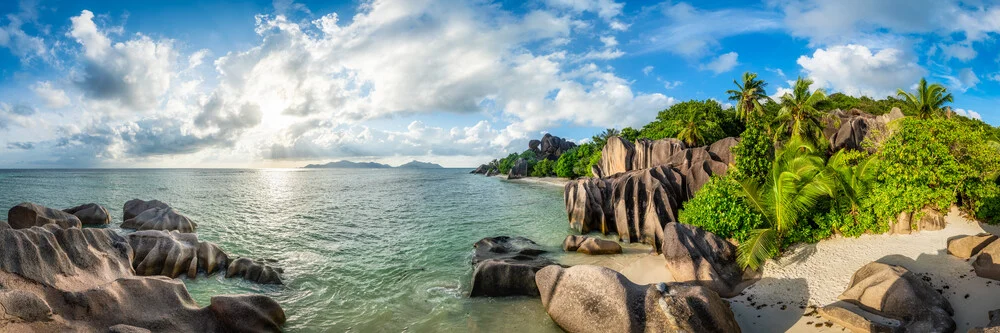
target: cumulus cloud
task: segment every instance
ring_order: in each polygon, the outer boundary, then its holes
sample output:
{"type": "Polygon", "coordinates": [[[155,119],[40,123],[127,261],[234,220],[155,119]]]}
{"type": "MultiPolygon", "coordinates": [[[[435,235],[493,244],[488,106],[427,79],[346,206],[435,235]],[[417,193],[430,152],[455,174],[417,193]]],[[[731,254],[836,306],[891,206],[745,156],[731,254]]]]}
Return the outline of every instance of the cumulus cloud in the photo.
{"type": "Polygon", "coordinates": [[[981,81],[971,68],[965,68],[958,71],[957,75],[938,75],[942,78],[945,79],[950,89],[956,90],[963,93],[969,89],[973,88],[981,81]]]}
{"type": "MultiPolygon", "coordinates": [[[[19,4],[19,12],[6,15],[7,22],[5,26],[0,25],[0,47],[5,47],[9,49],[11,53],[20,58],[23,63],[28,63],[35,59],[40,59],[48,61],[53,60],[50,51],[42,37],[30,35],[24,31],[23,26],[27,23],[35,22],[37,18],[37,10],[34,2],[22,0],[19,4]]],[[[4,22],[1,18],[0,22],[4,22]]]]}
{"type": "Polygon", "coordinates": [[[943,44],[936,46],[941,49],[943,54],[945,55],[946,59],[956,59],[962,61],[968,61],[974,59],[978,53],[974,50],[972,46],[968,44],[958,43],[953,44],[943,44]]]}
{"type": "Polygon", "coordinates": [[[959,108],[953,108],[954,112],[957,114],[968,118],[980,120],[982,119],[980,114],[976,112],[971,110],[967,110],[959,108]]]}
{"type": "Polygon", "coordinates": [[[811,56],[805,55],[798,58],[797,62],[806,74],[815,81],[817,87],[827,88],[853,96],[865,95],[875,97],[879,97],[891,95],[899,88],[910,87],[926,74],[926,70],[917,64],[915,57],[897,49],[888,48],[874,52],[866,46],[850,44],[834,46],[824,49],[817,49],[811,56]]]}
{"type": "Polygon", "coordinates": [[[83,10],[80,15],[71,18],[71,27],[68,35],[76,40],[83,49],[81,60],[83,69],[75,81],[76,85],[84,94],[93,99],[118,102],[128,111],[149,111],[156,107],[170,86],[177,55],[170,40],[156,42],[146,36],[137,33],[134,39],[112,44],[110,39],[97,26],[93,20],[95,15],[87,10],[83,10]]]}
{"type": "Polygon", "coordinates": [[[738,53],[734,52],[730,52],[720,55],[711,61],[701,66],[701,70],[709,70],[717,74],[718,74],[730,71],[738,65],[738,53]]]}
{"type": "Polygon", "coordinates": [[[661,5],[661,11],[664,16],[663,27],[655,30],[651,35],[647,36],[645,41],[649,46],[646,51],[664,51],[690,58],[699,58],[708,54],[719,46],[719,40],[727,37],[741,34],[780,29],[782,25],[777,14],[772,12],[749,9],[736,9],[704,10],[696,8],[689,4],[682,2],[674,4],[668,2],[661,5]]]}
{"type": "Polygon", "coordinates": [[[64,90],[53,87],[50,81],[42,81],[35,84],[31,87],[38,97],[44,102],[46,107],[54,109],[59,109],[67,106],[70,104],[70,100],[64,90]]]}

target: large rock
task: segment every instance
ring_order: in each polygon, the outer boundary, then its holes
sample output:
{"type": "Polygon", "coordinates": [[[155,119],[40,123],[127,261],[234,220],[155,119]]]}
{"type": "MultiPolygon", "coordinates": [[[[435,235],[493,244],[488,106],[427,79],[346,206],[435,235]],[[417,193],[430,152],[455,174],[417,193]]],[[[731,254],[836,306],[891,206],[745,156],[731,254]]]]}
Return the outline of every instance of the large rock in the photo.
{"type": "Polygon", "coordinates": [[[536,273],[536,282],[541,294],[542,303],[550,317],[564,330],[571,333],[644,332],[741,332],[727,303],[714,292],[704,287],[675,283],[663,283],[652,285],[636,285],[617,272],[603,267],[581,265],[568,268],[549,266],[536,273]]]}
{"type": "Polygon", "coordinates": [[[629,170],[640,170],[662,165],[669,163],[670,159],[673,155],[686,149],[687,147],[685,142],[672,138],[658,140],[640,139],[635,142],[634,149],[634,155],[632,159],[632,164],[629,170]]]}
{"type": "Polygon", "coordinates": [[[164,277],[139,277],[134,275],[131,263],[133,252],[125,238],[108,229],[59,228],[52,223],[45,226],[25,229],[0,228],[0,287],[0,300],[4,325],[0,331],[23,332],[41,331],[104,332],[110,330],[172,332],[226,332],[241,331],[278,332],[286,319],[278,303],[263,296],[222,296],[213,298],[211,307],[200,308],[190,296],[182,282],[164,277]]]}
{"type": "Polygon", "coordinates": [[[250,281],[262,284],[283,284],[279,274],[283,273],[282,269],[272,267],[263,260],[253,260],[246,258],[238,258],[229,264],[225,277],[229,278],[234,277],[241,277],[250,281]]]}
{"type": "Polygon", "coordinates": [[[594,231],[598,231],[604,234],[616,232],[616,226],[614,222],[614,211],[612,207],[612,189],[611,182],[601,178],[582,178],[570,181],[564,186],[564,196],[569,223],[571,228],[585,234],[594,231]]]}
{"type": "Polygon", "coordinates": [[[126,220],[121,224],[121,228],[125,229],[146,230],[178,231],[185,233],[191,233],[195,232],[197,225],[187,217],[175,211],[169,207],[164,208],[160,207],[145,210],[135,217],[126,220]]]}
{"type": "Polygon", "coordinates": [[[143,212],[150,209],[157,208],[167,208],[171,207],[167,204],[158,200],[145,201],[138,199],[133,199],[125,203],[123,209],[123,221],[134,218],[143,212]]]}
{"type": "Polygon", "coordinates": [[[618,137],[612,137],[608,139],[606,144],[602,150],[601,158],[594,168],[594,175],[599,178],[607,177],[632,170],[633,160],[635,149],[632,143],[618,137]]]}
{"type": "Polygon", "coordinates": [[[984,248],[998,239],[998,236],[987,233],[980,233],[980,234],[968,236],[961,236],[947,240],[947,249],[948,253],[962,259],[968,259],[980,253],[984,248]]]}
{"type": "Polygon", "coordinates": [[[683,177],[672,168],[668,166],[660,166],[652,168],[628,172],[620,175],[612,180],[612,207],[614,212],[616,227],[620,240],[628,243],[635,242],[645,243],[654,246],[655,251],[659,252],[659,247],[662,242],[663,226],[670,222],[676,222],[678,211],[682,202],[688,198],[685,192],[685,182],[683,177]]]}
{"type": "Polygon", "coordinates": [[[996,309],[988,312],[989,323],[984,327],[977,327],[969,330],[968,333],[1000,333],[1000,309],[996,309]]]}
{"type": "Polygon", "coordinates": [[[912,230],[911,225],[911,214],[905,211],[898,214],[896,222],[890,226],[889,234],[910,234],[912,230]]]}
{"type": "Polygon", "coordinates": [[[728,137],[715,142],[708,147],[709,151],[719,158],[719,161],[727,165],[731,165],[735,163],[735,157],[732,152],[732,148],[739,144],[741,138],[735,137],[728,137]]]}
{"type": "Polygon", "coordinates": [[[954,312],[949,302],[930,285],[915,274],[903,267],[874,262],[864,266],[854,274],[846,291],[839,296],[839,301],[821,308],[819,312],[823,317],[855,332],[953,332],[957,326],[951,317],[954,312]]]}
{"type": "Polygon", "coordinates": [[[834,151],[845,149],[862,150],[862,144],[869,131],[870,125],[874,120],[870,117],[858,116],[843,119],[839,128],[833,135],[829,137],[830,149],[834,151]]]}
{"type": "MultiPolygon", "coordinates": [[[[538,159],[556,160],[565,152],[577,146],[576,144],[559,137],[546,133],[540,141],[540,148],[537,155],[538,159]]],[[[532,142],[529,142],[529,150],[531,147],[532,142]]]]}
{"type": "Polygon", "coordinates": [[[528,176],[528,164],[526,160],[520,157],[514,164],[512,168],[508,171],[508,179],[518,179],[523,178],[528,176]]]}
{"type": "Polygon", "coordinates": [[[921,218],[916,222],[918,230],[925,231],[933,231],[945,229],[946,225],[944,216],[936,210],[930,207],[925,207],[920,212],[921,218]]]}
{"type": "Polygon", "coordinates": [[[982,248],[972,265],[975,272],[978,276],[995,280],[1000,280],[1000,242],[994,241],[982,248]]]}
{"type": "Polygon", "coordinates": [[[675,281],[680,282],[693,282],[711,289],[723,297],[732,297],[738,295],[745,286],[743,271],[736,262],[736,246],[712,233],[698,227],[674,222],[668,223],[664,228],[662,249],[663,255],[666,260],[666,266],[675,281]]]}
{"type": "Polygon", "coordinates": [[[176,231],[145,230],[135,232],[128,235],[128,241],[134,252],[132,266],[137,274],[142,276],[161,275],[175,278],[183,274],[190,278],[195,278],[199,272],[204,272],[207,276],[226,269],[229,265],[229,256],[215,244],[207,242],[200,242],[195,234],[189,233],[180,233],[176,231]]]}
{"type": "Polygon", "coordinates": [[[104,225],[112,223],[110,217],[108,210],[102,206],[93,203],[86,204],[63,210],[65,212],[74,215],[81,221],[83,225],[104,225]]]}
{"type": "Polygon", "coordinates": [[[79,218],[71,214],[61,211],[32,203],[24,202],[10,209],[8,213],[8,223],[11,228],[18,229],[29,228],[35,226],[42,226],[50,224],[56,225],[62,228],[80,228],[82,224],[79,218]]]}
{"type": "Polygon", "coordinates": [[[535,282],[535,273],[542,268],[555,263],[541,256],[545,251],[532,241],[522,237],[497,236],[483,239],[474,244],[475,251],[472,260],[474,267],[470,297],[528,296],[538,296],[539,292],[535,282]]]}
{"type": "Polygon", "coordinates": [[[904,115],[898,107],[893,107],[889,113],[876,117],[877,121],[883,124],[887,124],[892,121],[905,117],[904,115]]]}
{"type": "Polygon", "coordinates": [[[601,239],[592,237],[572,235],[568,235],[563,244],[563,251],[576,252],[592,255],[619,254],[623,251],[622,247],[616,242],[601,239]]]}

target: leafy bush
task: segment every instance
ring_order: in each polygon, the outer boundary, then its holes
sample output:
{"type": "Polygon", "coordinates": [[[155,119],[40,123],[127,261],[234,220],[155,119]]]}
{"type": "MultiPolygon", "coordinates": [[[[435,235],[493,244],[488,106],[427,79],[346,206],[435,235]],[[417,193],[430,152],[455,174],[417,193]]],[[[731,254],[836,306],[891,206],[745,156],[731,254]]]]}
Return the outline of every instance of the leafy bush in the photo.
{"type": "Polygon", "coordinates": [[[739,135],[743,130],[743,125],[737,118],[734,109],[724,110],[720,104],[713,100],[706,100],[702,101],[692,100],[676,104],[658,114],[656,120],[644,126],[639,133],[639,137],[655,140],[666,138],[674,138],[683,130],[683,124],[693,117],[703,123],[699,127],[706,142],[711,143],[726,137],[739,135]]]}
{"type": "Polygon", "coordinates": [[[558,177],[575,178],[579,176],[574,172],[574,168],[579,159],[578,155],[579,147],[575,147],[562,153],[555,163],[554,172],[558,177]]]}
{"type": "Polygon", "coordinates": [[[745,240],[749,235],[750,231],[759,227],[763,221],[763,216],[751,207],[744,197],[738,183],[728,177],[713,176],[706,185],[697,192],[694,198],[684,204],[684,209],[680,211],[678,218],[681,223],[697,226],[724,238],[733,238],[739,241],[745,240]]]}
{"type": "Polygon", "coordinates": [[[732,151],[734,158],[735,169],[731,171],[733,178],[737,181],[749,180],[755,183],[760,184],[764,183],[771,166],[772,160],[774,159],[773,142],[770,137],[766,135],[764,127],[757,123],[752,121],[751,123],[743,133],[740,143],[733,147],[732,151]]]}
{"type": "Polygon", "coordinates": [[[544,159],[537,162],[533,167],[530,175],[534,177],[547,177],[553,175],[553,170],[556,164],[557,163],[553,161],[548,159],[544,159]]]}

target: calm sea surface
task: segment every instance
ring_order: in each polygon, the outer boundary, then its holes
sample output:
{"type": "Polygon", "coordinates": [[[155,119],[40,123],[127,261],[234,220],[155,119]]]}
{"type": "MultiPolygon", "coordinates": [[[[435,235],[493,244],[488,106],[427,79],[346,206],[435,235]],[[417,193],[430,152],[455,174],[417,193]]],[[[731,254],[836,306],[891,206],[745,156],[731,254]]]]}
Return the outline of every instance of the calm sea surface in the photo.
{"type": "Polygon", "coordinates": [[[205,307],[213,294],[256,293],[270,295],[282,305],[288,318],[285,330],[299,332],[443,332],[551,332],[559,331],[535,298],[471,299],[466,296],[470,289],[472,244],[483,237],[501,235],[523,235],[555,250],[569,231],[560,187],[515,183],[466,173],[470,170],[327,169],[307,170],[200,170],[0,170],[0,208],[6,209],[26,200],[60,209],[94,201],[110,209],[115,230],[121,222],[123,203],[133,198],[162,200],[197,222],[199,239],[217,243],[231,256],[276,259],[284,271],[285,286],[261,286],[238,279],[225,279],[219,275],[183,281],[199,304],[205,307]]]}

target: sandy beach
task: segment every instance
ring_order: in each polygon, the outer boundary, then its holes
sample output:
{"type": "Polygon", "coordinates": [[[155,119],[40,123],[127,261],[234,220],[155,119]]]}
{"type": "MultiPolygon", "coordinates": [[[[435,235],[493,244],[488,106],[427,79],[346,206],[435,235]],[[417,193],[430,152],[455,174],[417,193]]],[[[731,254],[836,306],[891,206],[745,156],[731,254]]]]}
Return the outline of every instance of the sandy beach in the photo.
{"type": "MultiPolygon", "coordinates": [[[[963,218],[955,208],[946,216],[947,228],[937,231],[925,231],[907,235],[866,235],[856,238],[837,237],[814,244],[798,245],[787,251],[779,258],[766,263],[760,280],[745,290],[742,295],[728,300],[743,332],[844,332],[843,328],[817,315],[814,309],[834,302],[847,286],[853,273],[865,264],[875,261],[902,266],[920,275],[930,278],[929,282],[945,296],[954,308],[957,332],[964,332],[973,327],[983,326],[989,322],[987,312],[1000,307],[1000,282],[975,276],[969,262],[947,254],[946,245],[950,237],[961,235],[972,235],[986,231],[996,233],[997,228],[963,218]]],[[[565,254],[560,261],[566,264],[590,264],[603,266],[617,270],[634,282],[642,284],[673,281],[661,255],[649,255],[649,247],[641,245],[626,245],[623,255],[591,257],[575,254],[565,254]]]]}
{"type": "Polygon", "coordinates": [[[503,179],[506,181],[518,183],[535,184],[542,184],[556,186],[560,187],[564,187],[570,180],[569,178],[555,177],[524,177],[526,178],[512,179],[503,179]]]}

